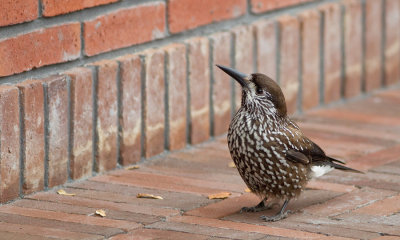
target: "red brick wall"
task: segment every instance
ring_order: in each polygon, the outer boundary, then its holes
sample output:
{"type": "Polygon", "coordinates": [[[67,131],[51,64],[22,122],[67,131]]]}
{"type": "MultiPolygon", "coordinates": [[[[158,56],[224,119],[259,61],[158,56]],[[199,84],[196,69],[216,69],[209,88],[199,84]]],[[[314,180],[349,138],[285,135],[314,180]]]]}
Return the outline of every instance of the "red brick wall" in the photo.
{"type": "Polygon", "coordinates": [[[23,195],[60,185],[69,180],[85,178],[97,173],[136,163],[143,158],[150,158],[166,151],[175,151],[225,133],[232,115],[240,103],[240,88],[216,68],[215,64],[229,65],[247,73],[255,71],[264,72],[280,83],[286,95],[290,113],[299,112],[343,99],[351,98],[384,87],[400,83],[400,2],[396,0],[336,0],[327,2],[315,0],[162,0],[142,1],[96,0],[87,1],[69,0],[60,3],[54,0],[0,0],[0,202],[6,202],[23,195]]]}

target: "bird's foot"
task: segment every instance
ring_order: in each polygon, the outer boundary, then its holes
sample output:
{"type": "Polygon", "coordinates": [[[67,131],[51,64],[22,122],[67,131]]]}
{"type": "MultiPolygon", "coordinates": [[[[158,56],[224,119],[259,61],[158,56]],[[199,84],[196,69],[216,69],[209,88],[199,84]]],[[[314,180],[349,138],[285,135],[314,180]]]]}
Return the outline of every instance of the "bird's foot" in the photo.
{"type": "Polygon", "coordinates": [[[264,215],[260,217],[263,220],[267,222],[273,222],[281,220],[287,217],[291,211],[289,210],[285,212],[281,212],[276,215],[272,216],[264,216],[264,215]]]}
{"type": "Polygon", "coordinates": [[[263,201],[261,205],[261,203],[256,206],[250,207],[243,207],[240,212],[242,213],[243,212],[258,212],[270,209],[275,205],[279,205],[280,204],[275,202],[271,203],[268,203],[266,206],[263,201]]]}

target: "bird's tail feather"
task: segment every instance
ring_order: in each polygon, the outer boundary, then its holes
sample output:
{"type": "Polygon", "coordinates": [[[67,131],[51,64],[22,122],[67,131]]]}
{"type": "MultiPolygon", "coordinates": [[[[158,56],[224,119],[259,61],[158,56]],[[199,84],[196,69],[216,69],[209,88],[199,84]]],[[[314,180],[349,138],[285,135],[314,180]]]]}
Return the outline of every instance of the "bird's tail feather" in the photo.
{"type": "Polygon", "coordinates": [[[334,162],[330,162],[330,166],[331,166],[336,169],[344,171],[347,171],[351,172],[360,173],[364,174],[365,173],[358,170],[351,168],[338,164],[334,162]]]}

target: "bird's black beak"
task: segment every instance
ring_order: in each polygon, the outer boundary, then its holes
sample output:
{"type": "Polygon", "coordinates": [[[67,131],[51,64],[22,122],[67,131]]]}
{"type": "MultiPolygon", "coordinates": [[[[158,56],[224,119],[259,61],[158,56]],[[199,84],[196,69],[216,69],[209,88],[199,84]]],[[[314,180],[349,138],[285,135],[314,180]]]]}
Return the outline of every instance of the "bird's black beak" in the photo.
{"type": "Polygon", "coordinates": [[[248,84],[247,75],[231,68],[220,65],[217,64],[216,66],[218,67],[226,73],[237,81],[242,87],[243,88],[248,88],[248,84]]]}

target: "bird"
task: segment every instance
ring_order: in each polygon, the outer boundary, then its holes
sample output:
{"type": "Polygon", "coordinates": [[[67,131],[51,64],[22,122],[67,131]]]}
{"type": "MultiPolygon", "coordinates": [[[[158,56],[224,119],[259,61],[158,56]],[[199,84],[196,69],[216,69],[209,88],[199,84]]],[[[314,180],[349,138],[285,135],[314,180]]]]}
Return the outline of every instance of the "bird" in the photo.
{"type": "Polygon", "coordinates": [[[243,207],[240,212],[257,212],[271,208],[271,206],[283,201],[282,207],[276,215],[270,216],[261,216],[260,218],[268,222],[278,221],[287,217],[290,211],[285,211],[290,200],[298,197],[304,189],[308,181],[312,178],[321,176],[334,169],[359,173],[363,172],[344,166],[343,161],[327,156],[323,150],[315,143],[305,136],[299,127],[288,115],[284,94],[277,83],[266,75],[260,73],[244,74],[230,67],[215,65],[239,83],[242,91],[241,106],[233,117],[229,126],[227,137],[229,151],[239,173],[249,189],[263,200],[255,207],[243,207]]]}

